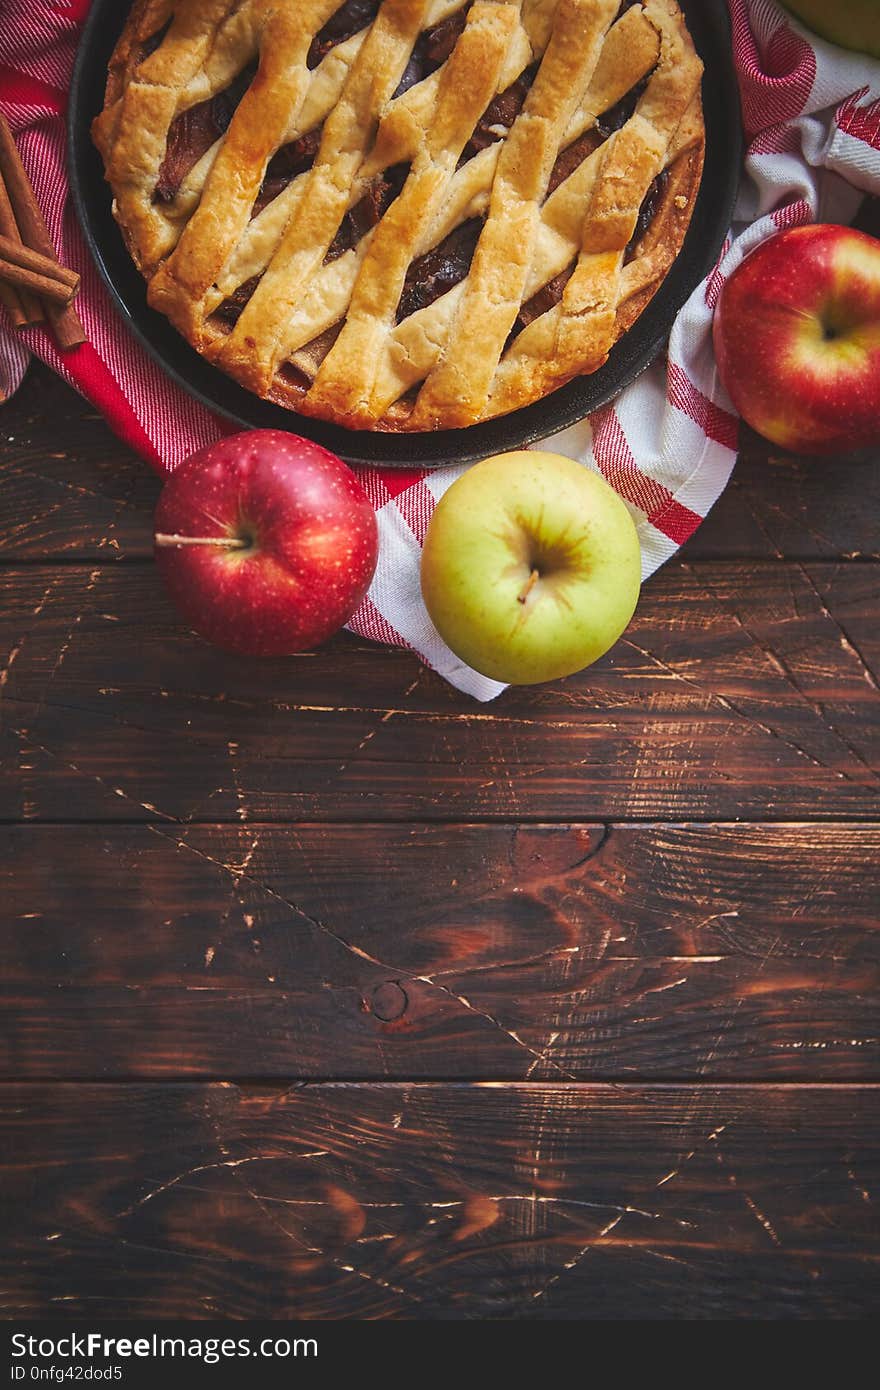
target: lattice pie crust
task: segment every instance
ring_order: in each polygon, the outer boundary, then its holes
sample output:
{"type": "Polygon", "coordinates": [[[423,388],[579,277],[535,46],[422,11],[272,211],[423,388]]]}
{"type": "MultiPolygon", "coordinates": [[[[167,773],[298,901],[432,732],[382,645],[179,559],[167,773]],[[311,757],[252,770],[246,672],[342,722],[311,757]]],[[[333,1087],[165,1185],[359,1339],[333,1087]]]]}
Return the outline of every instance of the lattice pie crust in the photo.
{"type": "Polygon", "coordinates": [[[134,259],[148,281],[148,298],[198,351],[246,387],[289,408],[359,429],[418,430],[466,426],[535,401],[579,374],[594,372],[651,299],[681,247],[699,186],[704,149],[699,60],[674,0],[473,0],[136,0],[111,63],[104,110],[93,125],[121,227],[134,259]]]}

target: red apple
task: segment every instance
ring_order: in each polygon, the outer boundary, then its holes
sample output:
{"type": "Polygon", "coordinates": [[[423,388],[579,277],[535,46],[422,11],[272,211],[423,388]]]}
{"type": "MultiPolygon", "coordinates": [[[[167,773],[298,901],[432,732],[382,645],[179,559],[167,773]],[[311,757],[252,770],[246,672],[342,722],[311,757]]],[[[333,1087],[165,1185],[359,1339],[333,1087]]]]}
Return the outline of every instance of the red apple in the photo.
{"type": "Polygon", "coordinates": [[[170,476],[161,493],[155,517],[156,558],[172,598],[191,628],[215,644],[246,655],[282,655],[318,645],[339,629],[353,613],[368,588],[376,564],[378,543],[375,513],[353,473],[337,457],[308,440],[276,430],[257,430],[224,438],[192,455],[170,476]]]}
{"type": "Polygon", "coordinates": [[[784,231],[763,243],[747,256],[726,282],[717,307],[714,325],[715,353],[721,377],[738,411],[753,428],[772,442],[803,453],[845,452],[880,442],[880,240],[843,226],[818,224],[784,231]]]}

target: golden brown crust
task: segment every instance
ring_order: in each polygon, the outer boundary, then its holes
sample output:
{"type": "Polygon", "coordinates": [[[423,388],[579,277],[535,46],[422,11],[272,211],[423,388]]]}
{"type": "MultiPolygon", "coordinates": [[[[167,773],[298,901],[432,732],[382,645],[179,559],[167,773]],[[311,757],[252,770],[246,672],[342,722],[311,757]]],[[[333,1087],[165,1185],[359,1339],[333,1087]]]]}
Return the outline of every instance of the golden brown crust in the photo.
{"type": "Polygon", "coordinates": [[[462,0],[382,0],[371,26],[349,35],[309,66],[311,45],[341,0],[304,0],[283,8],[270,0],[136,0],[109,68],[105,108],[93,126],[126,242],[149,283],[148,296],[194,347],[251,390],[289,408],[356,428],[402,431],[466,426],[536,401],[578,375],[596,370],[650,301],[681,248],[699,188],[704,150],[699,63],[676,0],[650,0],[623,9],[613,0],[474,0],[439,68],[394,96],[422,33],[466,8],[462,0]],[[398,322],[396,314],[409,267],[465,222],[480,229],[465,278],[398,322]],[[245,87],[227,126],[171,190],[157,196],[171,126],[237,83],[245,87]],[[404,170],[401,189],[375,227],[338,253],[330,249],[344,219],[388,169],[404,170]],[[532,80],[519,113],[491,131],[497,142],[461,156],[485,108],[525,73],[532,80]],[[268,166],[279,149],[312,138],[315,160],[254,214],[268,166]],[[549,180],[561,151],[585,139],[596,146],[554,187],[549,180]],[[522,327],[519,309],[547,286],[565,281],[556,301],[522,327]],[[256,285],[235,322],[217,311],[245,285],[256,285]],[[648,193],[655,199],[650,223],[633,238],[648,193]],[[607,111],[622,111],[611,133],[600,122],[607,111]]]}

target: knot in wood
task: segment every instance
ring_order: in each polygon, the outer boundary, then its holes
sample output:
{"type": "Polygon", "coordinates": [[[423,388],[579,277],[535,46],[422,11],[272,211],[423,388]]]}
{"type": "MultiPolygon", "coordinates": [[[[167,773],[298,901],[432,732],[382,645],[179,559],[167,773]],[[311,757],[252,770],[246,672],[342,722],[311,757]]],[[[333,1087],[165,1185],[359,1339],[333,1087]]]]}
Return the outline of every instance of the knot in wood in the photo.
{"type": "Polygon", "coordinates": [[[371,1010],[375,1017],[385,1022],[390,1022],[399,1019],[405,1012],[408,1006],[408,997],[405,991],[397,981],[388,981],[376,987],[373,992],[371,1002],[371,1010]]]}

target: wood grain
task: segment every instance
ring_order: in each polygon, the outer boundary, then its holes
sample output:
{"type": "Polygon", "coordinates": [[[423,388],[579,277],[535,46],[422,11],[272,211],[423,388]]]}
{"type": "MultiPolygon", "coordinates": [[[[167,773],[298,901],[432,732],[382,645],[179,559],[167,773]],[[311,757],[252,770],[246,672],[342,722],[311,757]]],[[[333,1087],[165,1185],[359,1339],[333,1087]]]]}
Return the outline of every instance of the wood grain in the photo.
{"type": "Polygon", "coordinates": [[[672,1318],[861,1316],[877,1307],[879,1088],[873,1087],[378,1086],[240,1087],[216,1086],[5,1086],[0,1094],[9,1218],[0,1261],[0,1286],[5,1316],[366,1317],[672,1318]]]}
{"type": "Polygon", "coordinates": [[[281,662],[247,663],[210,650],[181,630],[147,560],[158,481],[57,378],[37,366],[2,416],[0,435],[0,819],[0,1006],[0,1172],[7,1201],[0,1279],[3,1316],[687,1318],[867,1318],[878,1305],[880,1103],[877,896],[879,474],[871,458],[817,462],[775,453],[746,432],[733,482],[679,559],[650,581],[627,639],[585,676],[476,707],[406,654],[342,637],[321,652],[281,662]]]}
{"type": "Polygon", "coordinates": [[[738,460],[727,488],[681,554],[688,560],[744,559],[838,559],[859,561],[880,559],[880,547],[876,519],[880,511],[880,473],[877,450],[835,461],[795,455],[769,445],[743,424],[738,460]]]}
{"type": "MultiPolygon", "coordinates": [[[[33,365],[7,417],[10,428],[0,430],[0,467],[5,502],[0,522],[0,557],[10,560],[74,559],[104,561],[151,556],[151,516],[162,484],[151,468],[114,437],[94,409],[39,363],[33,365]]],[[[771,448],[744,426],[739,459],[729,486],[683,552],[688,559],[879,558],[880,549],[875,518],[880,510],[880,473],[870,452],[840,463],[800,457],[771,448]]]]}
{"type": "Polygon", "coordinates": [[[0,558],[5,560],[88,559],[108,561],[151,553],[151,518],[161,483],[152,468],[114,437],[103,418],[49,369],[34,361],[20,389],[0,419],[0,478],[4,503],[0,520],[0,558]]]}
{"type": "Polygon", "coordinates": [[[880,640],[875,618],[880,587],[880,567],[869,565],[715,563],[711,570],[673,561],[649,582],[627,635],[597,664],[566,682],[507,692],[487,710],[451,689],[409,655],[342,637],[318,653],[278,660],[242,660],[197,642],[180,626],[150,566],[0,568],[0,649],[3,767],[0,771],[0,816],[10,819],[284,820],[289,819],[582,819],[871,817],[877,807],[880,640]]]}
{"type": "Polygon", "coordinates": [[[876,1000],[880,985],[880,947],[872,866],[879,859],[880,826],[668,826],[290,826],[9,828],[0,834],[0,893],[6,909],[0,933],[0,974],[8,1044],[0,1050],[0,1076],[132,1076],[582,1078],[586,1077],[880,1079],[876,1000]]]}

